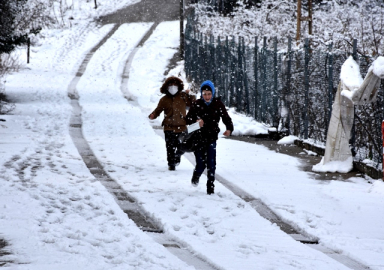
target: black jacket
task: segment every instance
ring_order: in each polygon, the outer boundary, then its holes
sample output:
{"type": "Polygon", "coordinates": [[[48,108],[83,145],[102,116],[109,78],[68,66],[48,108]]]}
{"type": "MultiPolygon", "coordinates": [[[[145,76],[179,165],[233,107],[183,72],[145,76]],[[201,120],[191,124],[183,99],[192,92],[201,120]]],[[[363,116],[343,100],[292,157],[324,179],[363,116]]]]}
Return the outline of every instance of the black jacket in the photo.
{"type": "Polygon", "coordinates": [[[208,105],[206,105],[204,100],[201,98],[193,102],[193,103],[188,113],[186,118],[188,125],[195,123],[199,119],[203,119],[204,123],[203,127],[200,129],[202,134],[203,138],[207,139],[208,142],[212,142],[218,140],[218,134],[220,131],[219,127],[220,117],[227,128],[226,129],[231,131],[231,134],[234,129],[232,121],[224,105],[219,98],[213,98],[212,102],[208,105]]]}

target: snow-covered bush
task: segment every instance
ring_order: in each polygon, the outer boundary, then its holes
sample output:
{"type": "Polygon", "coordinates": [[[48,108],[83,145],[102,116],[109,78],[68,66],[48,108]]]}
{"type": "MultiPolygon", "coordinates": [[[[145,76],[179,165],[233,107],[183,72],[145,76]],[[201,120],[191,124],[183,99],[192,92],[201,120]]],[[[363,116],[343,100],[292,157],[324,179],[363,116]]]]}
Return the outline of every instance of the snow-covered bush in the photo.
{"type": "MultiPolygon", "coordinates": [[[[384,54],[384,42],[383,38],[384,30],[384,6],[377,1],[369,0],[353,1],[349,3],[338,3],[338,1],[330,0],[324,1],[322,5],[314,5],[313,12],[313,32],[312,36],[308,36],[308,22],[302,22],[301,35],[301,39],[297,44],[300,48],[303,44],[304,38],[311,38],[311,45],[315,47],[333,42],[334,49],[338,49],[344,51],[351,51],[352,40],[357,38],[358,44],[358,50],[360,54],[372,56],[384,54]]],[[[224,37],[227,36],[243,36],[247,44],[253,45],[255,36],[260,37],[259,40],[265,36],[270,41],[275,37],[277,37],[279,48],[286,49],[287,40],[287,36],[296,37],[296,18],[297,8],[296,1],[288,0],[264,0],[259,7],[255,7],[247,8],[243,1],[238,1],[237,7],[231,16],[221,16],[219,13],[211,11],[206,5],[200,4],[195,5],[198,30],[204,34],[224,37]]],[[[305,11],[303,11],[302,16],[306,16],[305,11]]]]}
{"type": "Polygon", "coordinates": [[[10,112],[15,108],[15,105],[7,100],[4,89],[4,82],[6,74],[9,74],[10,72],[14,72],[19,70],[20,66],[20,64],[17,58],[10,54],[0,54],[0,115],[9,113],[10,112]]]}

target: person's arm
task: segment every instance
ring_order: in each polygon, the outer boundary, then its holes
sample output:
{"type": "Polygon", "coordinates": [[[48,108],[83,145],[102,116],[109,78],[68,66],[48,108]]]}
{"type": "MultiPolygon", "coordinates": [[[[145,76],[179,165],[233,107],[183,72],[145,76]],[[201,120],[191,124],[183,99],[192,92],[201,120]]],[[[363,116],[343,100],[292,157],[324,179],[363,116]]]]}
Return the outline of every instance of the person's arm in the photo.
{"type": "Polygon", "coordinates": [[[229,136],[231,135],[231,131],[230,130],[226,130],[223,134],[223,135],[228,137],[229,136]]]}
{"type": "Polygon", "coordinates": [[[232,133],[234,129],[232,120],[227,111],[224,104],[221,101],[221,114],[222,120],[226,127],[226,131],[222,134],[225,136],[230,136],[232,133]]]}
{"type": "Polygon", "coordinates": [[[157,107],[156,108],[148,117],[152,120],[157,118],[162,112],[164,109],[163,103],[163,99],[160,99],[160,100],[157,107]]]}
{"type": "Polygon", "coordinates": [[[187,125],[190,125],[196,122],[197,120],[197,111],[196,102],[193,102],[191,105],[191,106],[186,116],[186,121],[187,125]]]}

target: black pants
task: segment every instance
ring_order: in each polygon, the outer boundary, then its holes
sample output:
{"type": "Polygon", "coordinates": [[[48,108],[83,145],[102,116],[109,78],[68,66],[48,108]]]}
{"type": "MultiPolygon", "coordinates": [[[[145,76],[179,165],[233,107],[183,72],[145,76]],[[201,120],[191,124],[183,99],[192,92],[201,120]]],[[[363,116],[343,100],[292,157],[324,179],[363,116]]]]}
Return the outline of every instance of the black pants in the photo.
{"type": "Polygon", "coordinates": [[[181,150],[180,147],[180,142],[178,138],[180,134],[181,133],[175,133],[171,131],[164,131],[166,144],[167,156],[168,166],[175,166],[179,164],[180,162],[181,155],[184,154],[181,150]]]}
{"type": "Polygon", "coordinates": [[[205,169],[207,168],[207,180],[213,183],[215,181],[216,159],[216,141],[214,141],[206,146],[206,147],[200,150],[194,152],[196,163],[195,170],[193,171],[197,174],[195,175],[201,176],[205,169]]]}
{"type": "Polygon", "coordinates": [[[202,174],[204,171],[206,167],[207,169],[207,188],[208,194],[213,193],[214,189],[215,174],[216,166],[216,141],[214,141],[206,146],[206,147],[200,150],[194,152],[195,156],[196,164],[194,172],[193,177],[199,178],[202,174]]]}

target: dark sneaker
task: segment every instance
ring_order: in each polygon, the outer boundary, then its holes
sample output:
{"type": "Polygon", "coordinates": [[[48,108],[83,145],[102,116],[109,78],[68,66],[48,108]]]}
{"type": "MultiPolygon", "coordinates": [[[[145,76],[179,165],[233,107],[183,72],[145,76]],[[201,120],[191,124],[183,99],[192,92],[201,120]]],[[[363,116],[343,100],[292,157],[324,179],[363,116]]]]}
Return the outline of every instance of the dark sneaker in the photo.
{"type": "Polygon", "coordinates": [[[181,161],[181,157],[180,156],[175,158],[176,163],[175,166],[179,166],[181,161]]]}
{"type": "Polygon", "coordinates": [[[197,187],[199,183],[199,178],[201,178],[194,173],[192,177],[191,182],[194,187],[197,187]]]}
{"type": "Polygon", "coordinates": [[[171,171],[175,171],[175,166],[174,165],[170,165],[169,167],[168,165],[168,170],[171,171]]]}
{"type": "Polygon", "coordinates": [[[207,186],[207,194],[209,195],[214,194],[214,186],[213,181],[209,180],[208,179],[207,186]]]}
{"type": "Polygon", "coordinates": [[[197,187],[199,183],[199,179],[197,178],[192,178],[191,182],[194,187],[197,187]]]}

